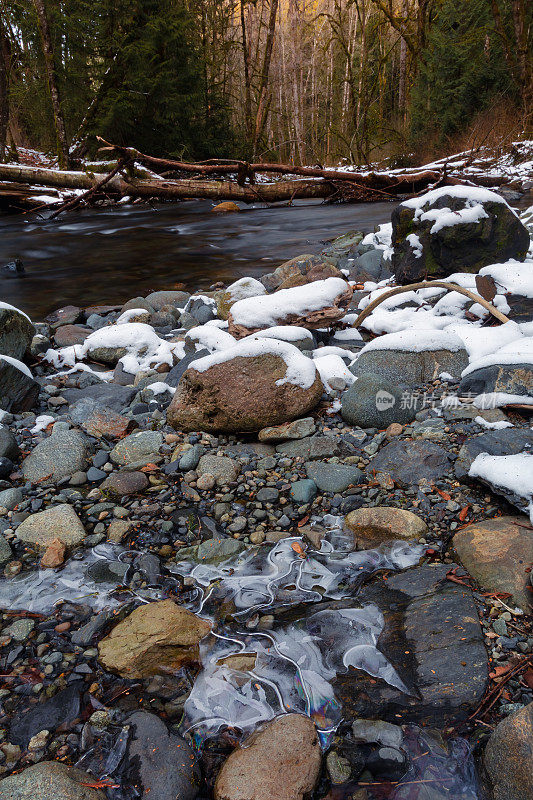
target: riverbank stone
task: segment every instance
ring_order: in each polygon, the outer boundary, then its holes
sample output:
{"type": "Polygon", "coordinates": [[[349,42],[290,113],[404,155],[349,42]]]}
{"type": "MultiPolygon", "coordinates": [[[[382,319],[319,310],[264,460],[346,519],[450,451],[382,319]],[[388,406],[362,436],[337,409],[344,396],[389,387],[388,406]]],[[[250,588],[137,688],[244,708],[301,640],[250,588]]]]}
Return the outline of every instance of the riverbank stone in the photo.
{"type": "Polygon", "coordinates": [[[167,422],[178,430],[191,431],[223,432],[258,431],[268,426],[281,424],[304,415],[318,404],[322,394],[322,383],[317,372],[314,382],[306,389],[289,382],[279,383],[286,377],[287,367],[284,358],[272,352],[250,357],[237,356],[223,363],[214,365],[202,371],[189,367],[183,375],[167,412],[167,422]]]}
{"type": "Polygon", "coordinates": [[[45,549],[56,538],[67,547],[73,547],[81,543],[86,536],[86,532],[81,521],[72,507],[67,504],[60,504],[31,515],[21,522],[16,531],[17,538],[26,543],[45,549]]]}
{"type": "Polygon", "coordinates": [[[301,800],[312,792],[318,779],[321,763],[321,751],[314,723],[307,717],[297,714],[285,714],[269,722],[246,739],[244,746],[235,750],[224,763],[215,783],[214,796],[217,800],[301,800]]]}
{"type": "Polygon", "coordinates": [[[533,562],[533,538],[531,534],[529,517],[518,516],[504,516],[471,524],[456,533],[453,539],[453,547],[461,563],[467,571],[485,591],[497,593],[511,593],[512,602],[524,610],[528,610],[533,602],[533,594],[530,590],[530,567],[533,562]]]}
{"type": "Polygon", "coordinates": [[[306,465],[306,471],[308,478],[312,480],[320,491],[332,493],[342,492],[346,490],[349,486],[358,484],[362,479],[362,472],[356,467],[352,465],[339,464],[327,462],[314,461],[306,465]]]}
{"type": "Polygon", "coordinates": [[[381,430],[394,423],[407,424],[413,420],[418,410],[411,404],[402,404],[404,388],[376,374],[362,374],[343,394],[341,400],[341,414],[343,419],[350,424],[358,426],[364,429],[373,427],[381,430]]]}
{"type": "Polygon", "coordinates": [[[63,763],[55,761],[44,761],[27,767],[22,771],[0,780],[0,800],[67,800],[105,800],[105,795],[103,791],[97,788],[91,788],[90,784],[95,782],[94,777],[74,767],[70,767],[63,763]]]}
{"type": "Polygon", "coordinates": [[[139,462],[153,454],[157,454],[163,443],[163,438],[162,434],[156,431],[141,431],[128,435],[123,439],[111,450],[110,455],[113,462],[119,465],[123,466],[139,462]]]}
{"type": "Polygon", "coordinates": [[[52,435],[40,442],[23,462],[22,469],[25,479],[33,483],[40,483],[46,480],[52,483],[77,472],[86,470],[88,454],[88,441],[84,434],[75,430],[54,431],[52,435]]]}
{"type": "Polygon", "coordinates": [[[368,549],[376,547],[385,542],[396,539],[401,540],[418,540],[427,534],[428,528],[424,520],[415,514],[406,510],[390,507],[370,507],[357,509],[351,512],[345,517],[344,524],[354,535],[354,541],[358,549],[368,549]]]}
{"type": "Polygon", "coordinates": [[[211,624],[169,599],[140,606],[116,626],[112,630],[98,645],[100,662],[104,668],[127,678],[143,678],[158,674],[165,674],[170,669],[177,669],[186,664],[198,661],[199,655],[199,641],[211,631],[211,624]]]}
{"type": "Polygon", "coordinates": [[[35,329],[33,325],[25,315],[16,309],[12,308],[4,308],[0,307],[0,353],[15,359],[21,360],[28,349],[35,334],[35,329]]]}
{"type": "Polygon", "coordinates": [[[442,447],[432,442],[424,440],[410,441],[395,439],[380,450],[371,460],[367,468],[368,473],[380,472],[388,474],[401,487],[405,487],[425,481],[432,482],[443,477],[451,467],[452,456],[442,447]]]}
{"type": "Polygon", "coordinates": [[[483,761],[484,770],[493,800],[523,800],[533,797],[533,703],[529,703],[527,706],[498,723],[491,735],[484,752],[483,761]]]}

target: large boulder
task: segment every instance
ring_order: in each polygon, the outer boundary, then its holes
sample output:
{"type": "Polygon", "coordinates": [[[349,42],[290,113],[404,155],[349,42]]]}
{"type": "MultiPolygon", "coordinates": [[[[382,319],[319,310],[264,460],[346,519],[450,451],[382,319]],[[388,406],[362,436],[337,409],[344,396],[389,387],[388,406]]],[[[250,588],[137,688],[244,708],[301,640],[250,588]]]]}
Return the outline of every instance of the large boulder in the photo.
{"type": "Polygon", "coordinates": [[[268,291],[272,291],[304,285],[311,282],[331,277],[343,277],[339,269],[318,256],[309,254],[302,254],[282,264],[273,272],[263,276],[260,281],[268,291]]]}
{"type": "Polygon", "coordinates": [[[371,372],[361,376],[343,394],[341,400],[341,416],[348,423],[365,429],[375,427],[382,431],[393,423],[407,424],[413,420],[418,410],[415,403],[410,402],[410,397],[416,397],[411,393],[408,397],[408,402],[404,402],[404,387],[371,372]]]}
{"type": "Polygon", "coordinates": [[[30,344],[35,333],[34,327],[27,316],[15,308],[0,302],[0,353],[16,359],[21,359],[29,348],[30,344]]]}
{"type": "Polygon", "coordinates": [[[526,800],[533,797],[533,703],[530,703],[521,710],[501,721],[492,732],[484,754],[484,769],[493,800],[526,800]]]}
{"type": "Polygon", "coordinates": [[[245,742],[245,746],[237,749],[227,759],[217,777],[214,792],[215,800],[300,800],[312,792],[318,779],[321,763],[321,750],[314,723],[307,717],[297,714],[287,714],[276,718],[250,736],[245,742]]]}
{"type": "Polygon", "coordinates": [[[468,364],[468,355],[462,341],[456,334],[444,331],[416,329],[383,335],[368,343],[361,351],[352,369],[356,376],[372,373],[379,375],[395,383],[424,384],[432,381],[444,372],[458,379],[468,364]]]}
{"type": "Polygon", "coordinates": [[[533,560],[533,539],[531,535],[529,519],[524,516],[509,517],[503,516],[495,519],[482,521],[471,524],[454,534],[453,546],[461,563],[484,590],[491,592],[509,592],[512,596],[512,601],[524,610],[528,609],[533,599],[528,571],[533,560]]]}
{"type": "Polygon", "coordinates": [[[533,431],[528,428],[520,428],[509,427],[500,429],[491,430],[486,433],[467,439],[459,451],[455,464],[455,474],[458,479],[465,482],[469,482],[469,472],[472,465],[477,456],[483,453],[496,456],[516,455],[533,447],[533,431]]]}
{"type": "Polygon", "coordinates": [[[105,793],[101,790],[90,786],[95,783],[94,777],[74,767],[70,767],[61,762],[44,761],[25,768],[23,771],[12,775],[0,781],[0,800],[46,800],[105,800],[105,793]]]}
{"type": "Polygon", "coordinates": [[[199,658],[199,642],[211,631],[211,624],[169,599],[140,606],[111,630],[113,631],[98,644],[100,662],[105,669],[115,672],[126,678],[142,678],[179,669],[185,664],[197,662],[199,658]]]}
{"type": "Polygon", "coordinates": [[[275,326],[295,325],[311,329],[326,327],[339,320],[345,315],[353,294],[351,286],[341,277],[329,277],[323,280],[316,280],[304,287],[282,289],[273,294],[259,298],[253,297],[241,300],[233,304],[228,319],[228,330],[231,335],[238,339],[263,329],[275,326]]]}
{"type": "Polygon", "coordinates": [[[313,362],[290,344],[268,339],[241,342],[236,346],[193,362],[183,375],[167,412],[168,421],[174,428],[189,431],[229,432],[258,431],[270,425],[278,425],[305,415],[317,405],[322,395],[322,383],[313,362]]]}
{"type": "Polygon", "coordinates": [[[17,529],[17,536],[20,541],[45,549],[51,542],[57,539],[66,546],[72,547],[81,543],[86,535],[84,527],[73,508],[67,504],[60,504],[29,516],[21,522],[17,529]]]}
{"type": "Polygon", "coordinates": [[[55,482],[78,471],[82,471],[86,468],[88,451],[88,439],[82,432],[74,430],[52,432],[51,436],[39,443],[24,461],[22,468],[25,479],[33,483],[39,483],[45,480],[55,482]]]}
{"type": "Polygon", "coordinates": [[[378,579],[363,587],[356,598],[361,605],[368,603],[377,605],[384,617],[384,625],[376,646],[395,669],[404,685],[403,690],[360,669],[350,669],[338,675],[335,683],[337,696],[343,704],[344,720],[365,719],[382,719],[396,724],[413,723],[443,727],[467,718],[483,698],[488,681],[488,659],[475,602],[469,589],[446,580],[447,573],[454,568],[453,564],[424,564],[388,576],[386,580],[378,579]]]}
{"type": "Polygon", "coordinates": [[[484,266],[514,258],[520,261],[525,259],[529,246],[529,233],[518,217],[500,195],[485,189],[462,186],[449,186],[433,190],[421,196],[403,202],[393,211],[392,218],[392,267],[398,283],[405,284],[422,280],[428,276],[446,276],[456,272],[476,272],[484,266]]]}
{"type": "Polygon", "coordinates": [[[33,378],[29,369],[21,362],[11,357],[0,354],[0,407],[5,411],[19,413],[30,410],[36,403],[39,392],[39,385],[33,378]]]}
{"type": "MultiPolygon", "coordinates": [[[[467,370],[459,385],[458,394],[462,397],[471,397],[486,394],[496,393],[516,397],[533,397],[533,362],[522,362],[524,363],[507,364],[503,363],[489,365],[467,370]]],[[[496,400],[487,397],[487,405],[496,400]]],[[[520,402],[517,398],[516,402],[520,402]]]]}

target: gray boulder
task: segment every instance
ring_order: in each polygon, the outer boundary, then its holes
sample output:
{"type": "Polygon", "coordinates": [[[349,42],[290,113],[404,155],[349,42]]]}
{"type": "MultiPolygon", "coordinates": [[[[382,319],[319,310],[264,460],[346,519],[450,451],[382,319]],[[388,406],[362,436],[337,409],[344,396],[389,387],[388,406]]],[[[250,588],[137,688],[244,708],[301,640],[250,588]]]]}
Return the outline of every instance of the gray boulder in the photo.
{"type": "Polygon", "coordinates": [[[423,440],[409,441],[396,439],[381,449],[368,465],[368,472],[383,472],[389,474],[400,487],[408,487],[423,481],[432,482],[444,476],[450,468],[452,459],[448,452],[438,445],[430,441],[423,440]]]}
{"type": "Polygon", "coordinates": [[[314,482],[319,490],[331,493],[336,493],[345,491],[350,485],[354,485],[360,482],[362,478],[362,473],[356,466],[335,463],[314,461],[306,465],[306,471],[308,478],[314,482]]]}
{"type": "Polygon", "coordinates": [[[22,467],[23,473],[26,480],[36,484],[46,479],[52,483],[79,471],[84,471],[87,463],[88,447],[88,440],[81,431],[71,430],[53,432],[51,436],[39,443],[24,461],[22,467]]]}
{"type": "Polygon", "coordinates": [[[426,277],[445,276],[457,272],[477,272],[484,266],[495,263],[502,263],[512,258],[524,261],[529,247],[529,233],[518,217],[500,196],[490,191],[465,187],[445,187],[429,192],[421,197],[406,201],[395,208],[392,214],[392,243],[393,247],[392,268],[398,283],[407,284],[421,280],[426,277]],[[447,209],[451,212],[446,225],[438,224],[434,212],[447,209]]]}
{"type": "Polygon", "coordinates": [[[363,374],[341,397],[341,416],[348,423],[364,428],[377,428],[381,430],[394,422],[404,424],[411,422],[419,409],[413,404],[403,402],[404,388],[376,374],[363,374]]]}
{"type": "Polygon", "coordinates": [[[466,482],[470,481],[468,474],[473,461],[481,453],[486,453],[495,456],[515,455],[533,447],[533,431],[528,428],[506,428],[498,430],[493,430],[467,440],[460,450],[455,465],[455,474],[458,479],[466,482]]]}
{"type": "Polygon", "coordinates": [[[396,384],[400,382],[414,385],[428,383],[437,378],[443,371],[459,379],[463,370],[469,365],[468,355],[460,338],[447,332],[435,331],[427,332],[421,331],[416,334],[416,350],[410,348],[411,332],[387,334],[378,338],[364,347],[351,370],[357,376],[371,372],[386,378],[396,384]]]}
{"type": "Polygon", "coordinates": [[[520,364],[505,364],[488,366],[474,370],[461,379],[458,391],[459,395],[465,397],[495,392],[521,396],[533,396],[533,363],[522,363],[520,364]]]}
{"type": "Polygon", "coordinates": [[[39,392],[39,384],[31,377],[19,368],[5,359],[0,354],[0,406],[3,410],[15,413],[19,413],[30,410],[35,404],[37,400],[39,392]]]}
{"type": "Polygon", "coordinates": [[[163,443],[163,438],[162,434],[156,431],[139,431],[128,436],[121,440],[113,449],[110,454],[111,458],[115,464],[124,465],[139,462],[153,454],[157,454],[163,443]]]}
{"type": "Polygon", "coordinates": [[[35,328],[26,316],[16,309],[4,308],[0,308],[0,353],[20,360],[28,349],[35,334],[35,328]]]}

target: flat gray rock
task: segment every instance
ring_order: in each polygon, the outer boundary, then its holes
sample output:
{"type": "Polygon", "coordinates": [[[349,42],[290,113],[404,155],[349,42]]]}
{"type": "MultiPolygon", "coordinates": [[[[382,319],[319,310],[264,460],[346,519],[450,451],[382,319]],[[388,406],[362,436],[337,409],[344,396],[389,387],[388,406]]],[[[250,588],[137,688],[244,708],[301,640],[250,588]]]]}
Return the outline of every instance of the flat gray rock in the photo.
{"type": "Polygon", "coordinates": [[[382,472],[389,474],[402,488],[425,481],[435,481],[447,473],[451,466],[452,458],[448,452],[438,445],[432,442],[424,440],[409,441],[403,440],[395,440],[382,448],[370,462],[367,468],[367,473],[382,472]]]}
{"type": "Polygon", "coordinates": [[[331,493],[336,493],[345,491],[350,485],[354,485],[360,482],[362,477],[362,472],[356,467],[352,465],[348,465],[324,462],[313,462],[306,465],[306,472],[309,479],[313,480],[319,490],[331,493]]]}
{"type": "Polygon", "coordinates": [[[38,444],[23,462],[22,469],[25,479],[33,483],[41,482],[45,479],[53,483],[76,472],[84,471],[87,465],[88,449],[88,441],[84,434],[76,430],[56,431],[49,437],[38,444]]]}
{"type": "Polygon", "coordinates": [[[0,781],[0,800],[105,800],[105,794],[101,790],[92,788],[84,784],[94,783],[94,776],[60,762],[41,762],[25,768],[22,772],[14,774],[0,781]]]}
{"type": "Polygon", "coordinates": [[[111,458],[114,463],[121,465],[132,464],[141,461],[148,456],[152,454],[157,454],[163,443],[163,438],[162,434],[156,431],[139,431],[128,436],[121,440],[113,449],[110,454],[111,458]]]}

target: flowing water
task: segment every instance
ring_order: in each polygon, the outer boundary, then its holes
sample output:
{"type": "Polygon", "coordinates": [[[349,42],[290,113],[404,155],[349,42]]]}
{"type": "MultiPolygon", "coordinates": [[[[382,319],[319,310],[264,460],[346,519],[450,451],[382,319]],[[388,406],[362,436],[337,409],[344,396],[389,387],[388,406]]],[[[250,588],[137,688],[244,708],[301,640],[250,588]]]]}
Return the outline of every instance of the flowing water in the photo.
{"type": "Polygon", "coordinates": [[[249,207],[238,213],[221,215],[211,213],[212,204],[206,201],[189,201],[177,204],[153,206],[122,206],[66,213],[50,223],[34,214],[30,217],[5,217],[0,220],[0,266],[16,258],[21,258],[26,271],[24,275],[11,277],[0,272],[0,299],[19,307],[37,321],[55,309],[70,303],[83,306],[98,304],[121,304],[132,297],[184,283],[189,290],[204,288],[219,280],[229,282],[244,276],[259,276],[292,257],[307,252],[318,253],[327,241],[350,230],[372,231],[378,224],[389,221],[394,203],[328,205],[313,201],[297,201],[293,206],[249,207]]]}

